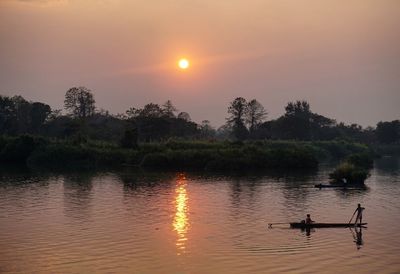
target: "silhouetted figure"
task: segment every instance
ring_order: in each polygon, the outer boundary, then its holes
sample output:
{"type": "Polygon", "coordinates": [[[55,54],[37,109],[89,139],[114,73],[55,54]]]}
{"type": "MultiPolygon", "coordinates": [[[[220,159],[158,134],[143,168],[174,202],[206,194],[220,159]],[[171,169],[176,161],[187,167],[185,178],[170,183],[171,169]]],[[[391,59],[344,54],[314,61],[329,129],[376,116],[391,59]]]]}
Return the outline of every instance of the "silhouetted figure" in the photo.
{"type": "Polygon", "coordinates": [[[362,216],[363,210],[366,208],[362,207],[361,206],[359,203],[353,215],[356,213],[357,213],[355,221],[355,223],[356,225],[358,221],[359,222],[361,226],[362,220],[362,216]]]}
{"type": "Polygon", "coordinates": [[[310,216],[310,214],[307,214],[307,216],[305,220],[305,223],[308,224],[312,224],[314,221],[313,222],[310,216]]]}

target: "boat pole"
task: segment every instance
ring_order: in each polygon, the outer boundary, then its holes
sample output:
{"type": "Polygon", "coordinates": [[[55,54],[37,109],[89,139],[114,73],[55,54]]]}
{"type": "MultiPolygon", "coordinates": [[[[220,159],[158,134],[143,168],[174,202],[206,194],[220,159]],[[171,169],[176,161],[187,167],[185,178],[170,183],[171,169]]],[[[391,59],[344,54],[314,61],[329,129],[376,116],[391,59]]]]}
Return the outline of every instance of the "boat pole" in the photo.
{"type": "Polygon", "coordinates": [[[353,213],[353,214],[351,218],[348,223],[350,224],[357,210],[353,213]]]}
{"type": "Polygon", "coordinates": [[[271,225],[285,224],[290,224],[288,223],[269,223],[268,226],[270,228],[273,226],[271,225]]]}

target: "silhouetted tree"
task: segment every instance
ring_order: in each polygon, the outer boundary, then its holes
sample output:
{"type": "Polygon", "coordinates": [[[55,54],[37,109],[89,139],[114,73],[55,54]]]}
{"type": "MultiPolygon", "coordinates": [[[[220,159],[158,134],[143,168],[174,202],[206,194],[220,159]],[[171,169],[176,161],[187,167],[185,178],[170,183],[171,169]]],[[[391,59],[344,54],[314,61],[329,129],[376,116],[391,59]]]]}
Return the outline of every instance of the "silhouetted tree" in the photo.
{"type": "Polygon", "coordinates": [[[235,99],[235,100],[231,102],[229,107],[228,108],[228,113],[232,115],[231,116],[227,118],[228,123],[232,128],[232,132],[235,138],[239,140],[245,140],[248,134],[248,131],[245,125],[245,117],[247,110],[247,103],[245,99],[241,97],[239,97],[235,99]]]}
{"type": "Polygon", "coordinates": [[[0,133],[4,133],[13,135],[17,134],[32,133],[37,133],[47,118],[51,111],[50,106],[42,103],[36,102],[33,103],[26,100],[20,96],[14,96],[10,98],[5,96],[0,96],[0,133]]]}
{"type": "Polygon", "coordinates": [[[33,132],[37,132],[43,123],[44,123],[51,112],[51,109],[49,105],[37,102],[33,103],[32,103],[30,111],[31,123],[31,131],[33,132]]]}
{"type": "Polygon", "coordinates": [[[286,112],[283,118],[280,122],[284,129],[285,133],[287,139],[310,140],[311,138],[311,118],[312,114],[309,103],[305,101],[297,101],[295,102],[289,102],[285,108],[286,112]]]}
{"type": "Polygon", "coordinates": [[[300,100],[293,102],[289,102],[285,108],[286,113],[285,115],[289,116],[293,115],[294,116],[298,116],[302,115],[307,117],[311,114],[310,107],[309,103],[306,101],[298,101],[300,100]]]}
{"type": "Polygon", "coordinates": [[[138,111],[140,117],[153,118],[159,117],[163,116],[163,109],[157,104],[151,103],[144,105],[143,109],[139,110],[138,111]]]}
{"type": "Polygon", "coordinates": [[[310,121],[311,139],[314,140],[329,140],[334,139],[337,135],[336,136],[337,131],[335,130],[336,122],[334,119],[331,119],[324,116],[312,112],[310,121]]]}
{"type": "Polygon", "coordinates": [[[177,117],[179,119],[181,119],[187,121],[191,121],[191,119],[190,115],[186,112],[180,112],[177,117]]]}
{"type": "Polygon", "coordinates": [[[128,119],[132,119],[138,117],[136,116],[140,115],[141,110],[139,109],[137,109],[133,107],[129,108],[126,112],[126,115],[128,119]]]}
{"type": "Polygon", "coordinates": [[[267,113],[262,105],[255,99],[254,99],[249,102],[248,101],[247,110],[245,114],[246,116],[246,121],[249,126],[249,129],[250,133],[254,133],[254,132],[267,116],[267,113]]]}
{"type": "Polygon", "coordinates": [[[15,113],[16,133],[20,134],[29,132],[30,128],[30,122],[31,118],[30,116],[31,104],[27,101],[21,96],[14,96],[11,98],[14,104],[15,113]]]}
{"type": "Polygon", "coordinates": [[[5,134],[11,134],[15,133],[16,127],[16,123],[15,107],[14,103],[12,99],[6,96],[0,96],[0,133],[5,134]]]}
{"type": "Polygon", "coordinates": [[[60,109],[53,109],[55,110],[51,110],[51,111],[47,117],[46,120],[46,122],[48,122],[58,118],[62,116],[62,110],[60,109]]]}
{"type": "Polygon", "coordinates": [[[163,104],[162,108],[164,115],[171,118],[175,117],[175,114],[173,113],[177,112],[177,110],[175,106],[174,106],[170,100],[168,100],[163,104]]]}
{"type": "Polygon", "coordinates": [[[200,125],[199,127],[200,129],[200,137],[204,139],[211,138],[215,137],[216,133],[215,129],[212,127],[209,120],[203,120],[200,125]]]}
{"type": "Polygon", "coordinates": [[[347,125],[341,122],[336,127],[336,128],[338,132],[338,137],[342,139],[346,139],[352,141],[360,141],[362,140],[364,136],[364,132],[362,126],[359,125],[354,123],[350,125],[347,125]]]}
{"type": "Polygon", "coordinates": [[[199,133],[198,125],[196,123],[182,119],[176,118],[171,118],[173,119],[169,119],[169,127],[170,125],[169,137],[174,137],[191,138],[197,136],[199,133]]]}
{"type": "Polygon", "coordinates": [[[94,97],[91,91],[85,87],[73,87],[66,92],[65,96],[64,105],[66,110],[69,111],[72,116],[78,118],[85,118],[90,116],[94,114],[95,110],[95,102],[94,97]]]}

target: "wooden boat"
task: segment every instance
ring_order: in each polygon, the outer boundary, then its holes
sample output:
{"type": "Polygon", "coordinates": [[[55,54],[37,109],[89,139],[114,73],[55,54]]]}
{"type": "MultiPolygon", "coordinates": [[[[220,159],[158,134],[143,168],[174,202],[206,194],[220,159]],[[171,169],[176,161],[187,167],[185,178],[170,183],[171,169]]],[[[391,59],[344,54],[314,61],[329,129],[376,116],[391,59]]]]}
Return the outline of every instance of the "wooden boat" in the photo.
{"type": "Polygon", "coordinates": [[[313,186],[316,188],[334,188],[351,189],[361,189],[365,188],[365,185],[361,185],[347,184],[348,185],[340,184],[328,184],[330,185],[324,184],[317,184],[313,186]]]}
{"type": "Polygon", "coordinates": [[[325,228],[344,227],[355,227],[353,226],[360,227],[365,226],[368,224],[366,223],[357,224],[351,223],[315,223],[307,224],[303,222],[292,222],[294,223],[290,223],[290,227],[293,228],[305,228],[303,229],[310,228],[325,228]]]}

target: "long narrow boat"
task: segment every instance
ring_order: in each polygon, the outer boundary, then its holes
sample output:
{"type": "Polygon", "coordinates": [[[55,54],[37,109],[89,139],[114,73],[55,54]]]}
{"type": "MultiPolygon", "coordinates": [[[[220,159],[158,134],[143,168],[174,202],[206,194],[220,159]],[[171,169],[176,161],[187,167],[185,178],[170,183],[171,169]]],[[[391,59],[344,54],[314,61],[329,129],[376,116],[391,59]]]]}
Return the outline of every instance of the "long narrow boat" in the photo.
{"type": "Polygon", "coordinates": [[[324,184],[317,184],[313,186],[316,188],[346,188],[347,186],[342,184],[340,185],[332,185],[328,184],[330,185],[324,184]]]}
{"type": "Polygon", "coordinates": [[[290,223],[290,227],[293,228],[324,228],[343,227],[353,227],[355,226],[360,227],[368,225],[366,224],[368,223],[363,223],[359,224],[359,223],[355,225],[354,223],[315,223],[307,224],[300,222],[292,222],[294,223],[290,223]]]}
{"type": "Polygon", "coordinates": [[[333,188],[350,189],[364,189],[365,187],[365,185],[353,185],[355,184],[347,185],[342,184],[338,185],[331,185],[321,184],[317,184],[313,186],[316,188],[333,188]]]}

